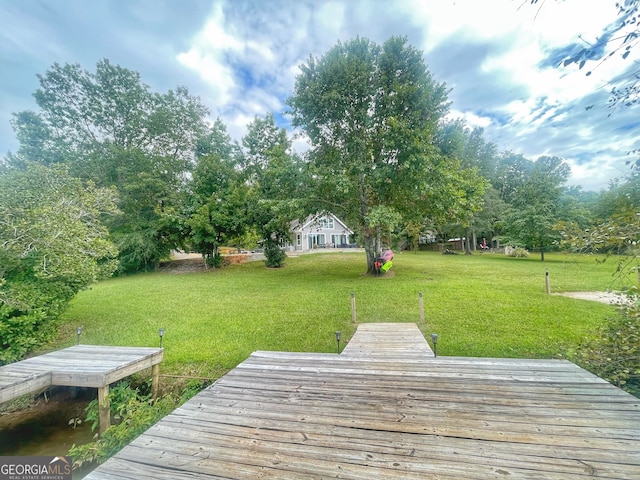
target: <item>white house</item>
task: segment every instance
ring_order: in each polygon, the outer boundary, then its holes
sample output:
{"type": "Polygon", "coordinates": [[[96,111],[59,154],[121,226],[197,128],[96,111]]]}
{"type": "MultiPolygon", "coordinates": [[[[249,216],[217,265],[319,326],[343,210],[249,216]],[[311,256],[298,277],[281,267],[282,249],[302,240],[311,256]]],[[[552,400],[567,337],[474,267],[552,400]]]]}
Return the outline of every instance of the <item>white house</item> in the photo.
{"type": "Polygon", "coordinates": [[[291,223],[292,236],[293,244],[289,246],[291,251],[307,251],[318,248],[335,248],[351,246],[351,237],[354,232],[342,221],[332,213],[327,212],[325,213],[311,215],[302,223],[296,220],[291,223]]]}

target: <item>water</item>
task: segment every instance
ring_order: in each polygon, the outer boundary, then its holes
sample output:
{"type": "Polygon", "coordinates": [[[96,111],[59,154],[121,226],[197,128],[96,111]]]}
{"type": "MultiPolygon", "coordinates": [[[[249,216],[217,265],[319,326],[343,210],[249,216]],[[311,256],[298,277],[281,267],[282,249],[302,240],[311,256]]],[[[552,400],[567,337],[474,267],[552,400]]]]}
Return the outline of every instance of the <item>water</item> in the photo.
{"type": "MultiPolygon", "coordinates": [[[[39,396],[35,405],[19,411],[0,414],[0,456],[25,456],[29,455],[48,456],[60,456],[67,455],[68,451],[73,444],[79,445],[91,442],[96,432],[92,432],[90,423],[85,424],[85,409],[88,404],[96,395],[95,389],[82,389],[70,387],[60,387],[52,390],[47,401],[44,396],[39,396]],[[69,419],[81,418],[82,422],[75,427],[69,425],[69,419]]],[[[73,479],[81,479],[96,467],[91,466],[73,472],[73,479]]]]}

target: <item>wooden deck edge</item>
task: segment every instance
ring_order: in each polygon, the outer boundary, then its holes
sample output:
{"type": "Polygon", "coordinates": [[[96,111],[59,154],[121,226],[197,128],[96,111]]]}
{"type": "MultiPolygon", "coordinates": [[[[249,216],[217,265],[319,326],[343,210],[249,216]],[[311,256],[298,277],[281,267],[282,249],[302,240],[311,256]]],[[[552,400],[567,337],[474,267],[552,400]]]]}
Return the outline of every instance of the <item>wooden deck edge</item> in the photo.
{"type": "Polygon", "coordinates": [[[32,374],[25,378],[17,382],[0,387],[0,403],[8,402],[23,395],[38,393],[52,386],[51,377],[52,379],[51,372],[41,372],[43,373],[32,374]]]}

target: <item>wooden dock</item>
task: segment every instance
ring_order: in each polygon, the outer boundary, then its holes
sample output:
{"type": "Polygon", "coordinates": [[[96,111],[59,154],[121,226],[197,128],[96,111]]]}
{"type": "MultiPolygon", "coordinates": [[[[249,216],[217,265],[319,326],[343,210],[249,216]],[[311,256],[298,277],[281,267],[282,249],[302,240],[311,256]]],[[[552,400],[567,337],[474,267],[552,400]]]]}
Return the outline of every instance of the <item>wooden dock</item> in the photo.
{"type": "Polygon", "coordinates": [[[401,360],[404,358],[433,357],[434,353],[425,339],[417,325],[413,323],[367,323],[359,325],[356,332],[351,340],[342,351],[343,355],[352,357],[354,356],[366,358],[380,358],[401,360]]]}
{"type": "Polygon", "coordinates": [[[595,478],[640,479],[640,400],[567,361],[543,360],[434,357],[422,348],[412,356],[401,342],[394,342],[390,335],[411,340],[416,325],[396,324],[362,324],[343,354],[256,352],[228,374],[170,414],[89,475],[86,480],[160,479],[307,479],[328,478],[353,479],[566,479],[595,478]],[[380,345],[389,357],[357,343],[365,338],[380,345]]]}
{"type": "Polygon", "coordinates": [[[0,404],[26,394],[36,393],[53,386],[97,387],[100,406],[100,427],[103,431],[110,423],[107,397],[110,384],[152,366],[153,382],[153,390],[157,390],[159,364],[163,358],[163,349],[144,347],[127,347],[84,345],[78,345],[3,366],[0,366],[0,404]]]}

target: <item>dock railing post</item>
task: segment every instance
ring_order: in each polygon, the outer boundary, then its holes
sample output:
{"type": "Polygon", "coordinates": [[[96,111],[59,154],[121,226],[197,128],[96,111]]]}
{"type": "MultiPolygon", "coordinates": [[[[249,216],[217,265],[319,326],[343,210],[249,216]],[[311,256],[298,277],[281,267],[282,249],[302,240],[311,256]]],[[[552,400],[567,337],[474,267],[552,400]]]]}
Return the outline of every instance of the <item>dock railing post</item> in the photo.
{"type": "Polygon", "coordinates": [[[351,295],[351,309],[352,323],[356,323],[357,321],[356,312],[356,308],[355,293],[352,292],[351,295]]]}
{"type": "Polygon", "coordinates": [[[419,306],[420,316],[420,320],[422,324],[425,324],[424,303],[423,298],[423,293],[421,292],[419,292],[419,306]]]}
{"type": "Polygon", "coordinates": [[[110,426],[110,405],[108,396],[109,394],[109,385],[104,385],[106,386],[98,388],[99,421],[99,431],[101,435],[104,431],[110,426]]]}
{"type": "Polygon", "coordinates": [[[156,364],[152,366],[152,396],[153,400],[156,400],[158,396],[159,384],[159,368],[160,368],[159,364],[156,364]]]}

